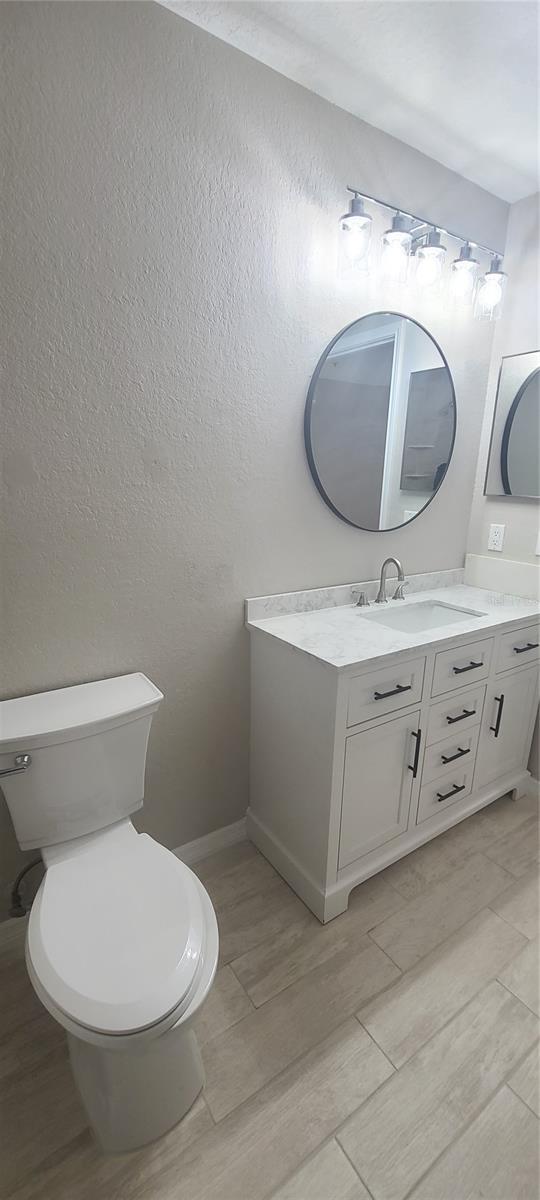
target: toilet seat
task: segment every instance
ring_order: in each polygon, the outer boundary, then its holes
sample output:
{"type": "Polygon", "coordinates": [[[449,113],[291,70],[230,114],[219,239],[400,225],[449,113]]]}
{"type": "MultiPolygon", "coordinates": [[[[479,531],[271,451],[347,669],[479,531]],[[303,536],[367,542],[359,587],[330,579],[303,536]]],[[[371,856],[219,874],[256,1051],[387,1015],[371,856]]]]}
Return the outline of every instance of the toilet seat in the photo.
{"type": "Polygon", "coordinates": [[[205,919],[198,880],[180,860],[146,834],[138,834],[128,819],[100,832],[44,851],[47,870],[31,910],[27,938],[27,960],[32,980],[46,1006],[68,1026],[119,1039],[147,1032],[154,1034],[174,1024],[190,1004],[202,970],[206,942],[205,919]]]}

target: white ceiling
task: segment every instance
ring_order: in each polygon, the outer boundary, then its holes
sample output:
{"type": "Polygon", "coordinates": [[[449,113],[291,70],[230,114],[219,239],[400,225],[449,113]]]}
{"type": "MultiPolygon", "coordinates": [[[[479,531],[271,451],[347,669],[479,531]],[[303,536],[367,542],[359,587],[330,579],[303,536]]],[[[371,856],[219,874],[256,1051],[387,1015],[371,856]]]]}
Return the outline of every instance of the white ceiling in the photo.
{"type": "Polygon", "coordinates": [[[228,0],[222,3],[205,0],[163,0],[167,7],[276,70],[373,125],[393,135],[511,203],[538,190],[538,31],[539,9],[536,0],[290,0],[228,0]]]}

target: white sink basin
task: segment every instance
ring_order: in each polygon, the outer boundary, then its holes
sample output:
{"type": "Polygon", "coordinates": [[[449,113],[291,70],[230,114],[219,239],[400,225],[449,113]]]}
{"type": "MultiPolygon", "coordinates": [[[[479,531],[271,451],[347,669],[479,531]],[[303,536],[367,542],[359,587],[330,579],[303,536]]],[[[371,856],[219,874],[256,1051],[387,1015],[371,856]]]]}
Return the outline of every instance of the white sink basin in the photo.
{"type": "Polygon", "coordinates": [[[484,613],[436,601],[421,601],[417,603],[405,604],[389,608],[381,607],[370,613],[360,613],[362,619],[373,621],[394,629],[409,633],[422,632],[426,630],[461,622],[470,617],[483,617],[484,613]]]}

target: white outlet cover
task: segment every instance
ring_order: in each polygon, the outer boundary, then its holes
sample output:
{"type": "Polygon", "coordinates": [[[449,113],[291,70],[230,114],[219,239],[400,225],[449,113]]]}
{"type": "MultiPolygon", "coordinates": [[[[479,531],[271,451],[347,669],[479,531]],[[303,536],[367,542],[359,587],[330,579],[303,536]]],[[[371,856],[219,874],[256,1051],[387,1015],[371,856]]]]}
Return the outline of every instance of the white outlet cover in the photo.
{"type": "Polygon", "coordinates": [[[504,524],[491,524],[490,527],[488,541],[488,550],[502,552],[504,542],[505,526],[504,524]]]}

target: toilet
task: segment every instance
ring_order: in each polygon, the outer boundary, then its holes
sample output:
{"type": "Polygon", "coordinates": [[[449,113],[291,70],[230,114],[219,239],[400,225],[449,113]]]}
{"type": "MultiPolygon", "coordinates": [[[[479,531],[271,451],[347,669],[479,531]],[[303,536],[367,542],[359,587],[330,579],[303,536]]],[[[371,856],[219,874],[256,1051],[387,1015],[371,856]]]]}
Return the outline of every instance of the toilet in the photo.
{"type": "Polygon", "coordinates": [[[130,818],[143,804],[146,753],[152,718],[164,696],[141,672],[0,702],[0,779],[21,849],[40,848],[46,871],[30,912],[26,943],[26,963],[32,985],[46,1009],[66,1029],[72,1072],[91,1125],[105,1152],[131,1151],[161,1136],[185,1115],[204,1085],[204,1073],[193,1022],[212,985],[218,961],[218,930],[214,910],[204,887],[189,868],[147,834],[137,832],[130,818]]]}

